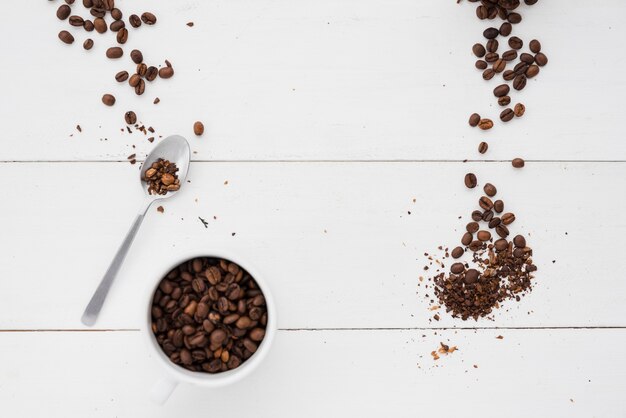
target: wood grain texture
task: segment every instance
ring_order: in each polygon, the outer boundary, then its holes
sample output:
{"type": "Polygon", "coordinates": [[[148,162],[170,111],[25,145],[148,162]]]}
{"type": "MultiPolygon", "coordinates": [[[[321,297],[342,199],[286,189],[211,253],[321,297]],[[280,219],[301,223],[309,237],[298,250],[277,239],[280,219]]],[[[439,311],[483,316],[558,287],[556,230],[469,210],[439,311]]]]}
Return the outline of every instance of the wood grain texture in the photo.
{"type": "Polygon", "coordinates": [[[135,151],[143,153],[151,147],[143,135],[122,133],[124,111],[135,110],[140,121],[163,135],[180,133],[191,138],[196,160],[462,160],[466,158],[550,160],[626,160],[620,110],[626,87],[622,39],[626,38],[626,27],[622,21],[626,6],[622,0],[604,0],[601,7],[584,0],[551,0],[524,11],[524,20],[513,32],[527,40],[539,37],[551,62],[513,101],[523,101],[528,108],[523,121],[517,120],[486,133],[468,128],[467,119],[473,111],[496,119],[500,111],[491,92],[497,83],[485,83],[473,65],[472,43],[481,41],[485,22],[477,21],[471,4],[452,1],[364,0],[265,0],[156,2],[139,0],[123,7],[133,13],[152,9],[159,18],[157,25],[131,31],[124,58],[116,61],[104,59],[104,50],[115,43],[112,33],[94,37],[95,47],[86,53],[80,46],[86,34],[76,29],[77,42],[72,47],[60,43],[55,34],[68,25],[55,19],[55,2],[9,2],[3,6],[5,15],[29,16],[30,31],[24,31],[22,19],[8,19],[0,28],[0,48],[11,61],[0,67],[3,99],[0,103],[4,147],[0,148],[0,160],[122,160],[135,151]],[[147,62],[157,65],[170,58],[176,70],[175,78],[148,83],[145,96],[137,98],[127,85],[114,82],[114,73],[135,68],[127,55],[132,48],[141,49],[147,62]],[[203,119],[207,131],[202,139],[193,138],[192,124],[203,119]],[[104,107],[99,100],[104,93],[112,93],[119,99],[113,108],[104,107]],[[490,143],[490,152],[481,158],[475,150],[482,139],[490,143]],[[159,106],[151,103],[155,96],[162,98],[159,106]],[[194,20],[193,29],[184,24],[194,20]],[[83,133],[74,129],[80,123],[83,133]]]}

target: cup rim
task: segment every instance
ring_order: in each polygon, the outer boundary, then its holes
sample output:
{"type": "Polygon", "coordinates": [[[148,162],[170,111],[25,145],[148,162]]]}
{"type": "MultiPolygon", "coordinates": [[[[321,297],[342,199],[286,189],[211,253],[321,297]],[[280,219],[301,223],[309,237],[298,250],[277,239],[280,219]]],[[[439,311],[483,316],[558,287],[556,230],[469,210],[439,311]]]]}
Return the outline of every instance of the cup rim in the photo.
{"type": "Polygon", "coordinates": [[[240,263],[240,258],[227,251],[210,249],[188,252],[175,256],[174,261],[166,264],[167,268],[161,269],[162,273],[157,277],[150,280],[146,293],[147,297],[144,302],[145,310],[144,332],[146,341],[150,351],[168,374],[177,380],[204,386],[214,387],[223,386],[236,382],[251,373],[262,361],[268,353],[276,331],[276,314],[272,295],[266,282],[255,267],[246,261],[240,263]],[[235,369],[224,372],[214,374],[190,371],[175,364],[167,357],[158,344],[151,327],[151,304],[154,292],[162,279],[175,267],[186,261],[198,257],[209,257],[226,259],[237,264],[248,272],[259,286],[265,298],[268,318],[265,335],[256,352],[247,360],[235,369]]]}

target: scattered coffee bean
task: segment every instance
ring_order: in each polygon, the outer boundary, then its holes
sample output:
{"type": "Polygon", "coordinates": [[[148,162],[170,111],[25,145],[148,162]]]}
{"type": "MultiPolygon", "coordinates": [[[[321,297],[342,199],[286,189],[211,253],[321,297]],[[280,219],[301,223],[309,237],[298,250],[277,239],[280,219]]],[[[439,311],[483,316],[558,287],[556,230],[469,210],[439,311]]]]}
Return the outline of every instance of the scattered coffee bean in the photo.
{"type": "Polygon", "coordinates": [[[135,64],[139,64],[143,62],[143,57],[142,52],[136,49],[133,49],[130,54],[131,58],[131,59],[135,64]]]}
{"type": "Polygon", "coordinates": [[[513,167],[518,168],[523,168],[525,165],[525,161],[521,158],[516,158],[512,160],[512,163],[513,167]]]}
{"type": "Polygon", "coordinates": [[[488,39],[492,39],[496,38],[499,34],[499,30],[493,27],[491,27],[484,30],[483,35],[484,37],[488,39]]]}
{"type": "Polygon", "coordinates": [[[530,50],[535,54],[539,53],[541,50],[541,45],[539,41],[535,39],[534,39],[530,41],[529,46],[530,50]]]}
{"type": "Polygon", "coordinates": [[[516,117],[520,117],[524,115],[525,111],[525,106],[521,103],[517,103],[514,107],[514,113],[516,117]]]}
{"type": "Polygon", "coordinates": [[[508,95],[510,88],[507,84],[502,84],[498,86],[493,90],[493,92],[494,96],[498,97],[502,97],[508,95]]]}
{"type": "Polygon", "coordinates": [[[111,17],[116,20],[120,20],[123,18],[123,14],[121,10],[117,8],[113,8],[111,11],[111,17]]]}
{"type": "Polygon", "coordinates": [[[500,213],[502,213],[504,209],[504,202],[501,200],[496,200],[494,203],[494,208],[495,212],[500,213]]]}
{"type": "Polygon", "coordinates": [[[113,106],[115,104],[116,100],[114,96],[110,94],[104,94],[102,97],[102,101],[105,105],[109,106],[113,106]]]}
{"type": "Polygon", "coordinates": [[[138,86],[141,80],[141,77],[137,74],[133,74],[129,79],[129,85],[134,88],[138,86]]]}
{"type": "Polygon", "coordinates": [[[83,18],[79,16],[75,15],[69,17],[69,23],[71,26],[78,27],[82,27],[84,22],[83,18]]]}
{"type": "Polygon", "coordinates": [[[92,21],[88,19],[85,19],[83,25],[83,29],[88,32],[92,32],[93,31],[95,27],[92,21]]]}
{"type": "Polygon", "coordinates": [[[538,66],[542,67],[546,65],[548,63],[548,59],[546,55],[544,53],[540,52],[535,55],[534,59],[538,66]]]}
{"type": "Polygon", "coordinates": [[[158,75],[158,70],[157,68],[153,66],[149,66],[145,74],[145,78],[149,81],[154,81],[158,75]]]}
{"type": "Polygon", "coordinates": [[[458,246],[454,248],[451,253],[452,257],[456,259],[460,258],[464,253],[464,251],[462,247],[458,246]]]}
{"type": "Polygon", "coordinates": [[[124,117],[126,124],[130,125],[134,125],[137,121],[137,118],[135,112],[131,111],[127,111],[129,112],[126,112],[124,117]]]}
{"type": "Polygon", "coordinates": [[[523,46],[523,41],[519,38],[515,36],[512,36],[514,37],[509,38],[508,43],[511,48],[515,50],[518,50],[522,48],[523,46]]]}
{"type": "Polygon", "coordinates": [[[473,235],[467,232],[462,236],[461,241],[461,243],[466,246],[470,245],[470,244],[473,240],[473,235]]]}
{"type": "Polygon", "coordinates": [[[492,210],[485,210],[482,214],[482,220],[486,222],[492,221],[490,220],[493,219],[494,215],[494,214],[492,210]]]}
{"type": "Polygon", "coordinates": [[[114,32],[118,32],[120,30],[125,27],[125,25],[124,21],[120,20],[115,20],[109,25],[109,29],[114,32]]]}
{"type": "Polygon", "coordinates": [[[509,13],[507,16],[508,21],[513,24],[517,24],[521,22],[522,20],[522,16],[518,13],[512,12],[514,13],[509,13]]]}
{"type": "Polygon", "coordinates": [[[487,68],[488,67],[488,63],[486,61],[482,60],[477,60],[475,63],[475,67],[480,70],[483,70],[487,68]]]}
{"type": "Polygon", "coordinates": [[[486,54],[484,60],[488,63],[492,63],[496,61],[500,58],[498,54],[494,52],[490,52],[486,54]]]}
{"type": "Polygon", "coordinates": [[[482,130],[488,130],[492,128],[493,126],[493,121],[489,119],[485,118],[484,118],[482,119],[481,119],[478,125],[478,127],[482,130]]]}
{"type": "Polygon", "coordinates": [[[506,22],[504,22],[500,27],[499,32],[501,36],[507,37],[511,34],[512,30],[512,26],[510,23],[506,22]]]}
{"type": "Polygon", "coordinates": [[[476,113],[471,114],[469,120],[469,125],[472,127],[476,127],[479,123],[481,119],[480,115],[476,113]]]}
{"type": "Polygon", "coordinates": [[[160,78],[167,79],[171,78],[173,76],[174,72],[173,68],[168,66],[164,67],[162,67],[158,72],[160,78]]]}
{"type": "Polygon", "coordinates": [[[530,54],[526,53],[522,53],[520,56],[520,61],[521,61],[529,65],[533,64],[535,60],[534,56],[530,54]]]}
{"type": "Polygon", "coordinates": [[[525,248],[526,246],[526,242],[525,238],[521,235],[517,235],[513,238],[513,242],[516,247],[521,248],[525,248]]]}
{"type": "Polygon", "coordinates": [[[109,47],[106,52],[106,56],[111,59],[117,59],[123,56],[123,52],[122,48],[118,47],[109,47]]]}
{"type": "MultiPolygon", "coordinates": [[[[493,202],[488,197],[484,196],[482,196],[479,200],[479,206],[486,211],[490,211],[493,207],[493,202]]],[[[489,221],[491,219],[490,217],[489,221]]]]}
{"type": "Polygon", "coordinates": [[[506,106],[510,104],[511,100],[510,96],[506,95],[508,96],[503,96],[499,98],[498,99],[498,104],[501,106],[506,106]]]}
{"type": "Polygon", "coordinates": [[[506,62],[503,58],[499,59],[495,62],[493,63],[492,68],[495,73],[500,73],[504,71],[506,67],[506,62]]]}
{"type": "Polygon", "coordinates": [[[132,14],[131,16],[130,14],[129,21],[130,25],[134,28],[139,28],[137,27],[141,26],[141,20],[138,15],[134,14],[132,14]]]}
{"type": "Polygon", "coordinates": [[[526,85],[527,79],[525,75],[521,74],[516,76],[513,82],[513,86],[515,90],[522,90],[526,85]]]}
{"type": "Polygon", "coordinates": [[[129,75],[127,71],[121,71],[117,73],[115,77],[116,81],[121,82],[126,81],[129,77],[129,75]]]}
{"type": "Polygon", "coordinates": [[[144,12],[141,16],[141,21],[147,25],[153,25],[156,23],[157,19],[155,15],[149,12],[144,12]]]}
{"type": "Polygon", "coordinates": [[[135,86],[135,91],[136,95],[141,95],[144,93],[145,89],[145,83],[143,79],[140,79],[138,84],[139,85],[135,86]]]}
{"type": "Polygon", "coordinates": [[[535,65],[530,65],[526,71],[525,73],[526,77],[531,78],[535,77],[540,71],[540,70],[539,66],[535,65]]]}
{"type": "Polygon", "coordinates": [[[136,69],[136,73],[141,77],[145,77],[148,68],[146,64],[145,63],[141,63],[137,65],[136,69]]]}
{"type": "Polygon", "coordinates": [[[204,131],[204,126],[202,122],[198,121],[196,121],[193,126],[194,135],[199,136],[203,135],[204,131]]]}
{"type": "Polygon", "coordinates": [[[507,81],[509,81],[513,80],[516,76],[517,74],[512,70],[505,70],[503,73],[503,79],[507,81]]]}
{"type": "Polygon", "coordinates": [[[485,69],[482,75],[484,80],[489,80],[493,78],[497,72],[493,70],[495,69],[485,69]]]}
{"type": "Polygon", "coordinates": [[[450,271],[455,274],[459,274],[465,271],[465,267],[463,263],[457,262],[458,263],[453,263],[450,268],[450,271]]]}
{"type": "Polygon", "coordinates": [[[466,187],[471,189],[476,187],[477,185],[477,178],[475,174],[473,173],[467,173],[464,178],[465,185],[466,187]]]}
{"type": "Polygon", "coordinates": [[[491,234],[489,231],[481,230],[482,231],[478,231],[477,236],[478,240],[482,241],[483,242],[489,241],[491,238],[491,234]]]}
{"type": "Polygon", "coordinates": [[[92,39],[88,38],[83,43],[83,47],[85,50],[89,50],[93,47],[94,43],[94,42],[92,39]]]}
{"type": "Polygon", "coordinates": [[[66,4],[62,4],[57,10],[56,15],[58,19],[63,20],[67,19],[70,16],[71,12],[71,7],[66,4]]]}
{"type": "Polygon", "coordinates": [[[512,224],[515,220],[515,215],[512,213],[505,213],[501,218],[502,222],[504,225],[508,225],[512,224]]]}
{"type": "MultiPolygon", "coordinates": [[[[498,217],[494,217],[488,224],[489,228],[493,229],[494,228],[501,224],[501,219],[498,217]]],[[[494,202],[494,206],[495,208],[495,204],[494,202]]]]}
{"type": "Polygon", "coordinates": [[[517,51],[513,50],[508,50],[502,54],[502,58],[506,61],[511,61],[517,58],[518,54],[517,51]]]}
{"type": "Polygon", "coordinates": [[[494,185],[490,183],[486,183],[483,188],[484,191],[487,196],[492,197],[496,195],[497,194],[497,190],[495,186],[494,185]]]}
{"type": "Polygon", "coordinates": [[[480,228],[479,223],[474,221],[469,223],[466,226],[466,231],[472,234],[476,233],[480,228]]]}
{"type": "Polygon", "coordinates": [[[68,31],[64,30],[63,30],[59,32],[58,36],[61,41],[67,44],[71,44],[74,42],[74,38],[68,31]]]}
{"type": "Polygon", "coordinates": [[[487,41],[486,46],[486,51],[492,53],[498,52],[497,51],[499,47],[499,42],[495,39],[491,39],[487,41]]]}
{"type": "Polygon", "coordinates": [[[501,223],[502,224],[497,225],[495,229],[498,236],[499,236],[502,238],[507,238],[509,234],[510,233],[508,229],[505,225],[501,223]]]}
{"type": "Polygon", "coordinates": [[[124,44],[127,42],[128,36],[128,30],[125,28],[123,28],[119,30],[116,35],[116,39],[119,44],[124,44]]]}
{"type": "Polygon", "coordinates": [[[107,27],[106,23],[104,19],[100,17],[97,17],[94,21],[94,27],[97,32],[102,34],[106,32],[107,31],[107,27]]]}
{"type": "Polygon", "coordinates": [[[479,58],[483,57],[486,53],[485,47],[482,44],[478,43],[477,43],[472,47],[472,51],[475,56],[479,58]]]}
{"type": "Polygon", "coordinates": [[[511,121],[514,117],[514,112],[512,109],[508,108],[506,108],[500,113],[500,117],[501,121],[506,122],[507,122],[511,121]]]}
{"type": "Polygon", "coordinates": [[[485,142],[481,142],[478,147],[478,151],[480,154],[484,154],[487,152],[488,148],[488,144],[485,142]]]}

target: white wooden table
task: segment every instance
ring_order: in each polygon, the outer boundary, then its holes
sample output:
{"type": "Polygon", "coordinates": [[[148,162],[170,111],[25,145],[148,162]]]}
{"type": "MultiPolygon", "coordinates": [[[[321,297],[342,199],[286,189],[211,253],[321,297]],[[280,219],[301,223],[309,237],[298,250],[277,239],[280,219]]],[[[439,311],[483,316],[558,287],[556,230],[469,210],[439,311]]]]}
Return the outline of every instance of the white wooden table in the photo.
{"type": "Polygon", "coordinates": [[[118,62],[104,59],[104,49],[115,44],[111,34],[96,36],[93,50],[82,51],[83,32],[71,48],[59,42],[56,33],[67,25],[54,17],[59,1],[2,2],[0,86],[1,163],[0,234],[0,417],[343,416],[626,417],[626,281],[624,271],[626,144],[624,130],[626,3],[622,0],[550,0],[524,11],[524,22],[513,30],[524,39],[540,38],[551,62],[518,97],[528,106],[525,117],[486,133],[467,128],[467,116],[474,111],[496,115],[492,92],[474,68],[470,48],[486,26],[475,18],[472,6],[453,1],[385,0],[304,0],[118,1],[126,13],[150,10],[158,16],[158,26],[132,31],[126,51],[138,46],[150,62],[172,61],[177,76],[153,84],[141,98],[113,80],[114,72],[132,67],[128,58],[118,62]],[[164,408],[150,404],[146,393],[160,373],[146,353],[140,333],[143,291],[159,263],[187,250],[224,247],[261,268],[277,301],[279,333],[268,359],[242,383],[215,391],[181,385],[164,408]],[[539,270],[533,294],[497,313],[494,321],[431,320],[433,314],[416,286],[424,264],[423,252],[456,242],[479,195],[463,188],[462,177],[469,170],[496,184],[509,209],[517,213],[516,231],[528,234],[539,270]],[[151,209],[94,329],[83,327],[78,319],[130,223],[141,198],[136,166],[125,161],[132,152],[142,158],[151,146],[143,135],[122,133],[124,111],[131,109],[160,135],[179,133],[188,137],[194,152],[189,184],[165,206],[164,215],[151,209]],[[460,349],[435,363],[429,355],[442,341],[460,349]],[[191,127],[195,119],[205,122],[206,135],[194,138],[191,127]],[[117,105],[107,109],[99,100],[107,91],[117,96],[117,105]],[[508,160],[520,156],[529,162],[524,170],[513,170],[508,160]],[[479,158],[476,148],[481,139],[490,142],[490,151],[479,158]]]}

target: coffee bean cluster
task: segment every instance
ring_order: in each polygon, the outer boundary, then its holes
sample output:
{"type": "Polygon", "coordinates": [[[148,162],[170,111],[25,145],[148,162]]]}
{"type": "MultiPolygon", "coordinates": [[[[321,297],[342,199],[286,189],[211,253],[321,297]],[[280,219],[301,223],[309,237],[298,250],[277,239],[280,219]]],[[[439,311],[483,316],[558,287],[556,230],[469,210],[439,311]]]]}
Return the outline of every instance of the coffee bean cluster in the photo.
{"type": "Polygon", "coordinates": [[[160,158],[143,172],[142,178],[148,185],[148,193],[151,195],[164,195],[169,192],[179,190],[180,186],[180,181],[177,174],[178,170],[179,170],[175,163],[160,158]]]}
{"type": "Polygon", "coordinates": [[[160,283],[154,294],[151,311],[152,329],[159,345],[172,362],[191,371],[214,373],[218,373],[237,368],[254,354],[263,340],[265,335],[268,318],[265,299],[258,285],[248,272],[236,264],[228,260],[208,257],[200,257],[185,262],[173,269],[160,283]]]}

